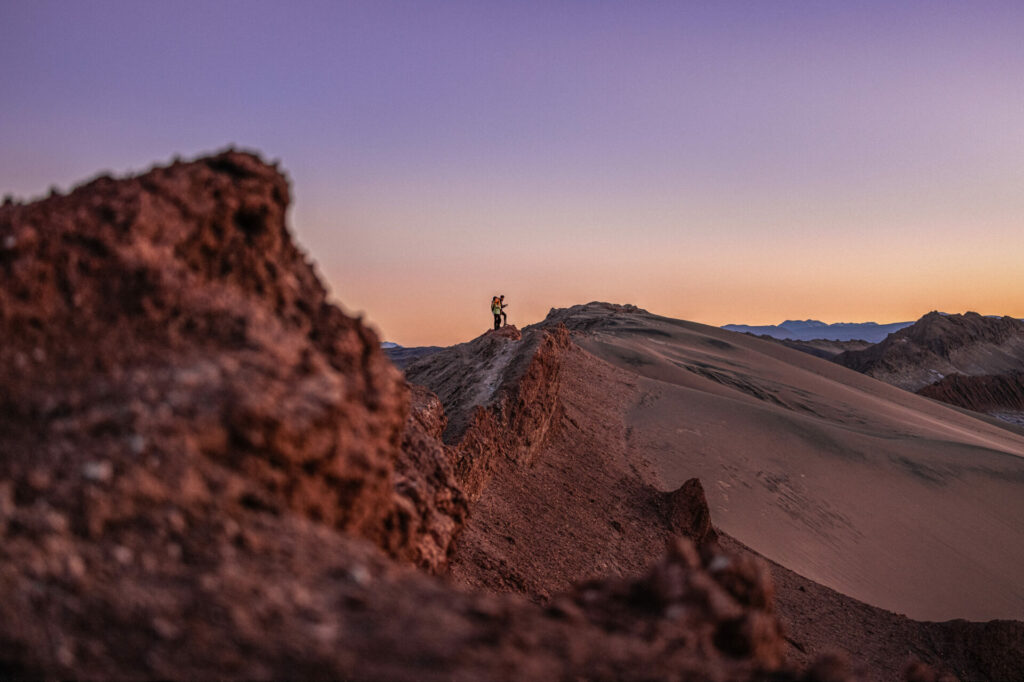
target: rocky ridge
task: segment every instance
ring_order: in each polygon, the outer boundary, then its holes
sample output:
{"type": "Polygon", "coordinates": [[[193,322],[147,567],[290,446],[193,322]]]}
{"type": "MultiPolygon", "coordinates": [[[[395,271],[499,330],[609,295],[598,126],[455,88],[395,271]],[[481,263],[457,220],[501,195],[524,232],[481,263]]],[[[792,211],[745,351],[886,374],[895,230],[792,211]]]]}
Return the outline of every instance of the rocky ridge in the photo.
{"type": "Polygon", "coordinates": [[[952,374],[974,376],[1006,374],[1024,367],[1024,322],[1011,317],[990,318],[972,312],[950,315],[932,311],[910,326],[894,333],[878,344],[859,351],[848,351],[835,356],[835,362],[908,390],[917,391],[952,374]]]}
{"type": "MultiPolygon", "coordinates": [[[[582,351],[576,340],[611,333],[651,333],[637,326],[638,316],[656,318],[634,306],[593,303],[552,311],[544,322],[503,338],[490,332],[471,342],[442,351],[408,368],[408,378],[459,400],[446,406],[455,414],[476,415],[490,425],[485,440],[520,439],[514,417],[519,389],[536,390],[520,368],[542,360],[545,369],[537,412],[545,415],[542,428],[528,428],[530,447],[490,458],[486,475],[476,478],[469,520],[452,556],[451,575],[458,583],[478,589],[522,594],[539,603],[550,604],[568,583],[602,572],[627,575],[639,572],[629,559],[650,562],[658,542],[674,533],[685,534],[700,544],[713,544],[719,533],[711,526],[701,485],[695,478],[675,492],[659,492],[636,482],[635,474],[619,466],[621,453],[616,450],[624,435],[608,405],[630,404],[631,379],[582,351]],[[456,386],[472,387],[487,384],[491,390],[467,392],[486,397],[482,403],[467,402],[456,386]],[[672,518],[672,497],[682,502],[683,512],[672,518]],[[491,358],[506,358],[496,374],[491,358]]],[[[892,680],[911,651],[941,667],[948,664],[969,679],[1012,679],[1018,668],[1014,662],[1024,646],[1019,623],[1004,621],[985,623],[922,623],[864,604],[772,564],[772,572],[783,585],[785,599],[775,604],[786,631],[786,659],[809,667],[824,650],[846,650],[858,661],[859,676],[868,680],[892,680]],[[987,645],[988,639],[1003,641],[1007,649],[987,645]]],[[[471,425],[450,441],[456,450],[475,433],[471,425]]],[[[724,536],[724,544],[736,552],[737,542],[724,536]]],[[[927,680],[938,675],[917,670],[927,680]]],[[[665,324],[684,324],[658,317],[665,324]]]]}
{"type": "Polygon", "coordinates": [[[1006,416],[1017,414],[1024,416],[1024,372],[1016,371],[1001,375],[991,375],[969,376],[961,374],[953,374],[918,390],[918,394],[975,411],[987,413],[995,413],[1006,416]]]}

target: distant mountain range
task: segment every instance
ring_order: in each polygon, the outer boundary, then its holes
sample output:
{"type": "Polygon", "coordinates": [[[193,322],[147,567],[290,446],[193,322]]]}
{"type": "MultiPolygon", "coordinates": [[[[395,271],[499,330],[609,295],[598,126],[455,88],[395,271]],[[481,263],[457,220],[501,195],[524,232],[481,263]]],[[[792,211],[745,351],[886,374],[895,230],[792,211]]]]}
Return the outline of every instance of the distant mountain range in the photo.
{"type": "Polygon", "coordinates": [[[842,341],[860,340],[876,343],[881,341],[891,333],[912,325],[913,321],[880,324],[873,322],[828,324],[818,320],[809,319],[805,320],[787,320],[778,325],[754,326],[738,324],[724,325],[722,328],[727,330],[758,335],[765,335],[778,339],[805,341],[819,340],[842,341]]]}
{"type": "Polygon", "coordinates": [[[430,355],[443,349],[440,347],[433,346],[413,347],[404,347],[396,343],[386,341],[381,343],[381,348],[397,367],[404,370],[406,366],[423,356],[430,355]]]}

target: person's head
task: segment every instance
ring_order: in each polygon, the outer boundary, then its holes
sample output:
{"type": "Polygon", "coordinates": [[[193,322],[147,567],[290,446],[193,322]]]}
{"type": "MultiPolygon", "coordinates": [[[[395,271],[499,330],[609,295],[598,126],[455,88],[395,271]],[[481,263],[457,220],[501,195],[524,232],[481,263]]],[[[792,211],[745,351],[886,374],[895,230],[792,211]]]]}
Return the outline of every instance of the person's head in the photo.
{"type": "Polygon", "coordinates": [[[499,300],[504,300],[504,295],[500,295],[499,298],[499,300]]]}

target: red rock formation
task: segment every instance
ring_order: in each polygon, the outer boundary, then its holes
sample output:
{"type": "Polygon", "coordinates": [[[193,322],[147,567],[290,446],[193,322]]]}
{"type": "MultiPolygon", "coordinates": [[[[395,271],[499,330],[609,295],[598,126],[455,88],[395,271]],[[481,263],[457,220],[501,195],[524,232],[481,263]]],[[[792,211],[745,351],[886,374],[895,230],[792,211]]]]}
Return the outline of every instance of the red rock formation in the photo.
{"type": "Polygon", "coordinates": [[[412,403],[396,465],[395,476],[396,504],[385,525],[399,531],[396,540],[386,547],[393,555],[434,571],[447,566],[454,540],[463,527],[468,510],[468,503],[465,495],[455,479],[449,450],[440,440],[447,421],[439,398],[420,386],[411,385],[412,403]]]}
{"type": "Polygon", "coordinates": [[[712,525],[710,513],[703,488],[699,479],[694,478],[687,480],[679,489],[664,494],[664,501],[670,526],[678,533],[692,539],[699,545],[717,540],[717,534],[712,525]]]}
{"type": "Polygon", "coordinates": [[[996,410],[1024,411],[1024,372],[1017,371],[1004,375],[967,376],[959,374],[950,375],[935,383],[924,387],[917,391],[921,395],[969,409],[981,412],[996,410]]]}
{"type": "MultiPolygon", "coordinates": [[[[278,511],[287,507],[390,546],[395,543],[384,523],[394,496],[392,472],[408,402],[398,375],[377,352],[374,334],[327,303],[325,291],[289,237],[284,222],[289,186],[280,174],[246,154],[227,153],[192,164],[176,164],[121,182],[101,177],[67,195],[2,209],[0,229],[4,235],[0,295],[0,328],[7,342],[0,351],[7,387],[3,407],[14,441],[3,466],[18,491],[26,489],[22,477],[35,466],[61,471],[55,487],[74,486],[84,471],[79,452],[89,452],[114,485],[166,497],[165,486],[182,486],[197,497],[226,497],[240,505],[278,511]],[[43,452],[32,445],[43,433],[50,436],[43,452]]],[[[83,498],[77,517],[98,533],[111,518],[83,498]]],[[[67,489],[69,501],[80,490],[67,489]]]]}
{"type": "Polygon", "coordinates": [[[96,179],[66,196],[55,196],[36,204],[6,206],[0,213],[0,330],[7,341],[0,349],[6,391],[0,396],[6,449],[2,472],[20,500],[30,502],[40,494],[30,481],[36,470],[55,472],[42,490],[89,536],[101,535],[107,525],[179,490],[197,503],[208,499],[277,513],[289,509],[368,538],[397,556],[418,558],[439,568],[464,510],[446,459],[433,449],[401,448],[409,398],[400,376],[378,350],[376,335],[326,302],[326,292],[288,234],[284,220],[289,191],[285,177],[248,154],[226,153],[192,164],[177,163],[128,180],[96,179]],[[89,483],[101,483],[125,492],[115,509],[89,483]]]}

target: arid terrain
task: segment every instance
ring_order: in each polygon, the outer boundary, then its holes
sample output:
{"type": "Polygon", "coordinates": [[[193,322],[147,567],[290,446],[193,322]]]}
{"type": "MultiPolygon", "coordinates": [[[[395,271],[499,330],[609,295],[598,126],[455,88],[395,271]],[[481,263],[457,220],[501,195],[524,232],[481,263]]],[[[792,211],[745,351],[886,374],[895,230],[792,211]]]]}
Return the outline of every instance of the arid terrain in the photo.
{"type": "Polygon", "coordinates": [[[969,312],[962,315],[931,312],[908,327],[894,333],[878,344],[860,349],[850,349],[833,357],[836,362],[897,386],[916,392],[921,395],[1017,424],[1024,424],[1024,322],[1008,316],[1000,318],[969,312]]]}
{"type": "Polygon", "coordinates": [[[558,310],[523,331],[510,326],[412,360],[404,375],[387,359],[374,332],[336,308],[284,222],[291,189],[280,171],[249,154],[231,151],[120,180],[104,177],[33,203],[7,202],[0,212],[0,569],[0,676],[8,678],[302,678],[392,680],[804,680],[1018,680],[1024,677],[1024,431],[922,397],[775,342],[654,315],[633,306],[594,303],[558,310]]]}

